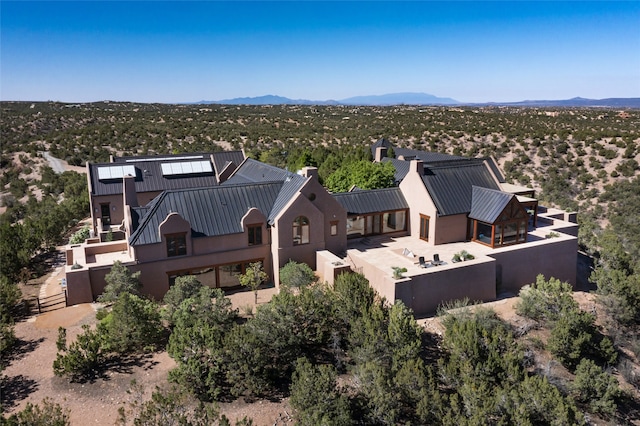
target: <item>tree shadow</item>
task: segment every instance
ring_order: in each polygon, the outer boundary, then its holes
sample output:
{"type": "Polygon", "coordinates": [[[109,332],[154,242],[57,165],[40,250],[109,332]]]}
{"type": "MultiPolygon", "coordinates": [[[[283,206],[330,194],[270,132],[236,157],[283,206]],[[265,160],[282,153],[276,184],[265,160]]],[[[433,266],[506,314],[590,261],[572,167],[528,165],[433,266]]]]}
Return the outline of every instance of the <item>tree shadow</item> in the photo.
{"type": "Polygon", "coordinates": [[[6,411],[16,406],[18,402],[28,397],[29,395],[37,390],[39,386],[37,381],[26,377],[22,375],[16,375],[18,376],[8,377],[6,376],[0,379],[0,393],[2,397],[0,400],[0,406],[2,407],[2,411],[6,411]]]}
{"type": "Polygon", "coordinates": [[[37,339],[31,340],[27,340],[17,339],[9,352],[5,356],[3,360],[3,364],[7,365],[11,363],[22,359],[29,353],[34,351],[46,338],[42,337],[37,339]]]}
{"type": "Polygon", "coordinates": [[[69,376],[69,383],[89,384],[93,384],[99,381],[109,382],[113,377],[108,373],[114,373],[132,375],[136,367],[148,371],[160,363],[157,361],[153,360],[153,353],[144,353],[146,354],[116,355],[111,355],[106,357],[106,359],[93,369],[80,374],[69,376]]]}

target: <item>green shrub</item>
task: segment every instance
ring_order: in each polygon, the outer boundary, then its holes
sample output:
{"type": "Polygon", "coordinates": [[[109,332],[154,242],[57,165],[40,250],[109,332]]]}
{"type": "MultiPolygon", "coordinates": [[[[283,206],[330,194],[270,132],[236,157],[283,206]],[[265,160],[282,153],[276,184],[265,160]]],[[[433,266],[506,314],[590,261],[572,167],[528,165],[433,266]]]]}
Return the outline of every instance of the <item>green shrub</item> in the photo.
{"type": "Polygon", "coordinates": [[[298,263],[290,259],[279,271],[280,283],[286,287],[293,288],[300,288],[308,286],[316,282],[318,278],[310,267],[304,263],[298,263]]]}
{"type": "Polygon", "coordinates": [[[338,391],[336,384],[336,369],[330,365],[313,366],[306,358],[300,358],[297,362],[292,378],[290,403],[295,410],[295,417],[296,423],[302,426],[327,425],[352,425],[351,415],[347,398],[338,391]]]}
{"type": "Polygon", "coordinates": [[[67,346],[66,339],[66,329],[60,327],[58,339],[56,343],[58,350],[56,357],[53,364],[54,373],[58,376],[66,376],[70,377],[72,381],[82,381],[95,375],[96,371],[104,360],[104,354],[102,350],[102,335],[96,330],[91,330],[89,325],[82,325],[83,331],[71,345],[67,346]]]}
{"type": "Polygon", "coordinates": [[[575,378],[571,386],[572,391],[577,401],[587,404],[592,412],[607,416],[613,416],[617,409],[617,401],[621,394],[617,380],[610,374],[604,371],[592,361],[584,358],[577,366],[575,373],[575,378]]]}
{"type": "Polygon", "coordinates": [[[0,417],[0,423],[9,426],[66,426],[70,425],[70,411],[56,403],[52,402],[49,398],[45,398],[41,405],[28,402],[25,408],[21,411],[12,415],[6,419],[0,417]]]}
{"type": "Polygon", "coordinates": [[[73,234],[69,242],[71,244],[78,244],[83,243],[89,238],[90,234],[90,228],[87,224],[85,226],[73,234]]]}
{"type": "Polygon", "coordinates": [[[550,278],[547,282],[542,275],[538,275],[536,279],[536,283],[522,288],[519,294],[521,300],[516,306],[516,314],[536,320],[546,320],[553,321],[557,320],[561,313],[568,310],[576,309],[578,305],[574,300],[572,296],[573,290],[570,284],[561,281],[555,278],[550,278]]]}

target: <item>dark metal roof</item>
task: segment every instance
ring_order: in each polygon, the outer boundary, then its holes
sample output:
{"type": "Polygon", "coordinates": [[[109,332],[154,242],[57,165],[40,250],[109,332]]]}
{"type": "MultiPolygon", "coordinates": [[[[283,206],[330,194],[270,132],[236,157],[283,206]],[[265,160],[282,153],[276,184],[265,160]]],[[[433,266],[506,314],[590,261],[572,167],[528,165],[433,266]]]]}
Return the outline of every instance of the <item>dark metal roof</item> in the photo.
{"type": "Polygon", "coordinates": [[[222,172],[228,163],[233,163],[237,167],[244,161],[245,157],[242,151],[218,151],[212,153],[211,156],[216,174],[218,174],[222,172]]]}
{"type": "Polygon", "coordinates": [[[383,163],[387,162],[391,162],[395,169],[394,178],[395,182],[398,183],[404,179],[408,173],[410,169],[410,162],[408,161],[397,160],[397,159],[385,157],[382,160],[383,163]]]}
{"type": "Polygon", "coordinates": [[[285,181],[287,177],[296,176],[296,174],[249,158],[247,158],[224,184],[225,185],[248,183],[285,181]]]}
{"type": "Polygon", "coordinates": [[[193,237],[216,236],[243,232],[240,221],[250,208],[254,207],[261,211],[265,216],[269,216],[282,187],[282,182],[265,183],[244,185],[231,185],[175,191],[167,191],[161,194],[152,201],[145,216],[140,220],[138,228],[130,237],[130,244],[134,246],[161,242],[158,232],[158,227],[172,211],[178,213],[191,224],[193,237]]]}
{"type": "Polygon", "coordinates": [[[151,192],[213,186],[218,185],[217,176],[230,161],[238,167],[244,160],[244,155],[242,151],[219,151],[210,153],[192,153],[143,156],[135,156],[113,157],[113,163],[97,163],[89,165],[89,170],[92,188],[92,196],[122,194],[122,179],[100,180],[97,171],[99,167],[107,167],[127,164],[135,168],[135,186],[137,192],[151,192]],[[212,161],[213,172],[185,175],[163,176],[161,163],[188,162],[193,161],[212,161]]]}
{"type": "MultiPolygon", "coordinates": [[[[199,174],[195,175],[163,176],[161,164],[174,161],[139,161],[127,164],[135,167],[135,184],[136,192],[153,192],[158,191],[200,187],[209,187],[218,185],[216,177],[213,172],[199,174]]],[[[95,163],[89,165],[89,173],[91,181],[92,195],[96,196],[107,195],[122,194],[123,190],[122,185],[122,179],[104,180],[100,180],[98,174],[99,167],[113,167],[115,163],[95,163]]]]}
{"type": "Polygon", "coordinates": [[[372,143],[371,149],[371,153],[373,158],[375,158],[376,151],[378,147],[383,147],[389,149],[389,148],[393,148],[393,144],[390,142],[385,138],[381,138],[373,144],[372,143]]]}
{"type": "Polygon", "coordinates": [[[268,217],[268,222],[271,226],[273,224],[277,216],[291,199],[302,187],[307,180],[308,179],[294,173],[294,175],[288,177],[284,182],[277,198],[268,217]]]}
{"type": "Polygon", "coordinates": [[[363,190],[333,194],[334,198],[347,210],[348,214],[365,214],[406,209],[410,208],[407,202],[399,188],[392,188],[373,190],[363,190]]]}
{"type": "Polygon", "coordinates": [[[403,156],[406,161],[414,160],[416,159],[421,160],[426,163],[437,161],[452,161],[464,159],[469,159],[466,157],[456,156],[438,152],[424,151],[397,147],[399,148],[394,148],[395,159],[398,159],[398,157],[403,156]]]}
{"type": "Polygon", "coordinates": [[[500,170],[496,161],[493,157],[486,157],[484,158],[494,174],[500,183],[505,183],[506,181],[500,170]]]}
{"type": "Polygon", "coordinates": [[[486,165],[483,159],[465,159],[456,161],[433,162],[425,166],[425,174],[422,179],[436,207],[440,216],[469,213],[471,209],[472,187],[477,186],[496,190],[500,189],[486,165]]]}
{"type": "Polygon", "coordinates": [[[468,217],[490,224],[494,223],[515,195],[496,190],[475,186],[472,187],[472,195],[471,210],[468,217]]]}
{"type": "Polygon", "coordinates": [[[195,152],[193,153],[171,154],[142,155],[132,156],[113,157],[113,163],[135,163],[145,161],[164,161],[193,160],[199,159],[204,160],[210,158],[211,153],[201,152],[195,152]]]}

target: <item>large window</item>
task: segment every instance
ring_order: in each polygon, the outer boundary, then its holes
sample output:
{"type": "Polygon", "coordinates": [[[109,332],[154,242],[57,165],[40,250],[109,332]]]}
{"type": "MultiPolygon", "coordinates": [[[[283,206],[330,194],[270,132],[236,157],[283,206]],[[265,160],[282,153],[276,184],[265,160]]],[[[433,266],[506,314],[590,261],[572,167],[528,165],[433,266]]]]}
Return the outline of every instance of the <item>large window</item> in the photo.
{"type": "Polygon", "coordinates": [[[257,224],[259,225],[252,225],[248,226],[248,243],[250,246],[255,245],[261,245],[262,243],[262,224],[257,224]]]}
{"type": "Polygon", "coordinates": [[[299,216],[294,220],[293,225],[293,245],[309,244],[309,223],[308,219],[304,216],[299,216]]]}
{"type": "Polygon", "coordinates": [[[406,231],[406,210],[400,210],[381,213],[371,214],[360,216],[350,216],[347,220],[347,237],[351,238],[397,232],[402,231],[406,231]]]}
{"type": "MultiPolygon", "coordinates": [[[[212,288],[234,288],[240,286],[239,277],[241,274],[245,273],[251,262],[246,261],[241,263],[226,264],[217,266],[213,265],[197,269],[177,271],[168,273],[169,285],[174,286],[176,277],[188,275],[194,275],[202,284],[212,288]]],[[[263,263],[263,259],[259,259],[258,262],[263,263]]]]}
{"type": "Polygon", "coordinates": [[[427,241],[429,240],[429,233],[430,217],[425,215],[420,214],[420,239],[427,241]]]}
{"type": "Polygon", "coordinates": [[[497,247],[522,243],[526,243],[529,217],[526,212],[517,201],[513,201],[506,207],[493,224],[487,223],[477,220],[473,220],[473,225],[474,229],[473,240],[487,245],[493,247],[497,247]]]}
{"type": "Polygon", "coordinates": [[[170,234],[166,235],[167,253],[167,257],[183,256],[187,254],[186,239],[186,233],[181,233],[179,234],[170,234]]]}

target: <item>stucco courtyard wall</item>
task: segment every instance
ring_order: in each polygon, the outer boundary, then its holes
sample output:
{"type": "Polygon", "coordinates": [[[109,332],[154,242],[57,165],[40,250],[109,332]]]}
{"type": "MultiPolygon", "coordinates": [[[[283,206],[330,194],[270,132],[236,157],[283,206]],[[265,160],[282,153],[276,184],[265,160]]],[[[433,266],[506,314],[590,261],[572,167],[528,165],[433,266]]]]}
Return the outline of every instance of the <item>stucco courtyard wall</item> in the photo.
{"type": "Polygon", "coordinates": [[[415,316],[422,316],[435,313],[439,305],[445,302],[467,298],[471,301],[491,301],[496,299],[496,289],[495,260],[485,258],[477,260],[467,261],[449,266],[434,266],[429,268],[429,272],[421,275],[412,276],[409,280],[398,281],[395,285],[395,299],[401,300],[414,311],[415,316]]]}
{"type": "Polygon", "coordinates": [[[517,294],[522,286],[535,282],[537,274],[542,274],[547,278],[554,277],[560,280],[565,281],[575,287],[577,274],[577,257],[578,243],[577,238],[563,234],[559,237],[527,243],[527,246],[517,246],[513,248],[496,249],[489,256],[496,260],[496,276],[499,294],[506,293],[517,294]]]}

